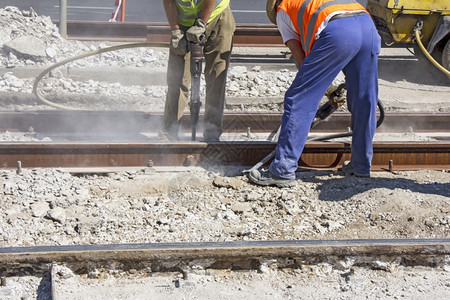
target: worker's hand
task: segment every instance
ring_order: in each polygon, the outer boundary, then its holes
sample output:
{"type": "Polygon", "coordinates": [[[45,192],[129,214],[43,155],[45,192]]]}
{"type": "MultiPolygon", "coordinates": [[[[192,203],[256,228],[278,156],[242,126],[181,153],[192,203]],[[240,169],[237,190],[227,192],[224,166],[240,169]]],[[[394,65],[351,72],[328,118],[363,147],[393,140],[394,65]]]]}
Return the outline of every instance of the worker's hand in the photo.
{"type": "Polygon", "coordinates": [[[187,46],[188,46],[185,34],[180,29],[176,29],[171,31],[171,38],[170,47],[173,52],[178,55],[185,55],[187,52],[187,46]]]}
{"type": "Polygon", "coordinates": [[[201,43],[204,41],[206,28],[206,23],[203,19],[199,18],[197,18],[193,26],[192,26],[187,30],[186,34],[187,40],[196,43],[201,43]]]}

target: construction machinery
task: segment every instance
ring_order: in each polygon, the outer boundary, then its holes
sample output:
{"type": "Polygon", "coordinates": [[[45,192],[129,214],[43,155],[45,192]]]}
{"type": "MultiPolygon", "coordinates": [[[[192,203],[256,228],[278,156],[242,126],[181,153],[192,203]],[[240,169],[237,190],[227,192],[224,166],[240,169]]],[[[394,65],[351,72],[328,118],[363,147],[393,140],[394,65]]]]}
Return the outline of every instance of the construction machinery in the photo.
{"type": "Polygon", "coordinates": [[[401,44],[413,44],[415,51],[416,56],[422,55],[420,51],[437,67],[447,75],[450,75],[450,0],[368,0],[366,7],[373,18],[379,33],[386,45],[401,44]],[[431,61],[433,58],[435,62],[431,61]]]}

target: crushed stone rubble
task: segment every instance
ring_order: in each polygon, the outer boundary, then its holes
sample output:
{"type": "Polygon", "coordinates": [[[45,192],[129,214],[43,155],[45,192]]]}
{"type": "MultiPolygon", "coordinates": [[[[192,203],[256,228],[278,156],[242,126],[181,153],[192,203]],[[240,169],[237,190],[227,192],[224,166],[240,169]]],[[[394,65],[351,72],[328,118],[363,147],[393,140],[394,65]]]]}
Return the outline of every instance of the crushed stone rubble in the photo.
{"type": "Polygon", "coordinates": [[[368,238],[429,238],[448,237],[450,232],[449,200],[450,174],[446,172],[430,171],[402,172],[398,175],[387,173],[375,173],[372,179],[346,178],[337,172],[300,172],[297,186],[292,189],[264,188],[256,187],[248,183],[246,177],[237,173],[232,176],[223,176],[217,172],[202,170],[177,173],[156,173],[141,171],[115,173],[105,176],[75,176],[60,169],[23,169],[19,174],[14,170],[0,170],[0,246],[60,245],[118,243],[225,241],[242,240],[368,238]]]}
{"type": "MultiPolygon", "coordinates": [[[[50,17],[39,16],[33,11],[22,11],[12,5],[5,8],[0,8],[0,23],[2,28],[0,32],[0,45],[2,50],[0,60],[4,67],[11,68],[37,65],[42,67],[46,67],[65,59],[99,49],[103,49],[112,46],[102,42],[97,45],[84,43],[72,40],[67,40],[61,37],[58,27],[53,23],[50,17]]],[[[110,52],[99,54],[99,57],[89,57],[84,61],[76,61],[72,63],[71,67],[102,66],[112,66],[120,64],[133,65],[139,67],[149,64],[152,66],[158,66],[168,58],[164,52],[157,53],[152,49],[142,48],[138,48],[136,53],[134,50],[126,49],[115,52],[110,52]]]]}
{"type": "MultiPolygon", "coordinates": [[[[447,238],[450,232],[450,172],[426,171],[388,173],[379,171],[371,179],[343,177],[339,172],[318,171],[297,173],[297,186],[290,189],[252,186],[239,170],[226,168],[214,170],[194,169],[180,173],[156,172],[151,169],[113,173],[106,175],[73,175],[62,169],[0,170],[0,247],[25,246],[163,242],[201,242],[271,240],[406,238],[447,238]]],[[[341,299],[375,298],[380,295],[388,299],[421,295],[436,295],[437,299],[448,291],[450,284],[450,263],[448,258],[439,265],[418,268],[403,265],[402,260],[375,260],[368,266],[355,266],[350,258],[313,265],[306,265],[300,269],[281,271],[274,266],[262,264],[255,278],[242,278],[239,272],[214,273],[195,265],[191,266],[189,280],[180,279],[181,287],[161,290],[158,294],[168,293],[181,295],[195,291],[201,299],[208,299],[210,294],[200,294],[207,289],[219,292],[229,290],[227,285],[257,288],[254,282],[264,282],[269,291],[258,299],[303,299],[305,293],[315,297],[335,297],[339,295],[341,299]],[[291,287],[278,285],[282,282],[291,282],[291,287]],[[220,286],[204,286],[208,282],[214,282],[220,286]],[[285,295],[273,298],[274,293],[285,295]],[[413,279],[418,284],[410,285],[413,279]]],[[[131,294],[123,295],[123,299],[141,299],[135,293],[155,284],[160,286],[163,279],[172,283],[180,274],[167,274],[162,277],[152,273],[146,283],[142,283],[143,277],[116,270],[94,270],[85,275],[75,275],[66,270],[57,273],[58,291],[70,296],[76,288],[79,299],[86,299],[81,295],[103,294],[109,291],[117,296],[128,288],[131,294]],[[108,284],[117,278],[128,279],[127,284],[116,289],[108,284]]],[[[35,299],[39,292],[43,300],[50,292],[48,278],[27,277],[7,278],[9,285],[0,288],[0,295],[7,299],[35,299]]],[[[226,299],[234,299],[235,290],[226,299]]]]}

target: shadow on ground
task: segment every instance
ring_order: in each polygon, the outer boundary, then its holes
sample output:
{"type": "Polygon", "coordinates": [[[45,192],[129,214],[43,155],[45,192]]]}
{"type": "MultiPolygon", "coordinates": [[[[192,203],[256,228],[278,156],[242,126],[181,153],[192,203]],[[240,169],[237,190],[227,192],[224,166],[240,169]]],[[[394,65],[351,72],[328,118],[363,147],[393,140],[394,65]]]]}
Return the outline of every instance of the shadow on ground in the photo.
{"type": "Polygon", "coordinates": [[[432,181],[428,183],[419,183],[414,180],[402,178],[375,177],[369,178],[347,177],[343,177],[327,178],[326,180],[316,177],[325,175],[336,174],[332,172],[324,172],[315,173],[313,176],[301,176],[299,179],[304,182],[308,182],[317,184],[317,190],[319,193],[319,200],[326,201],[344,201],[350,199],[354,196],[371,190],[384,188],[392,190],[399,189],[408,190],[414,193],[431,194],[446,197],[450,197],[450,183],[440,183],[432,181]]]}
{"type": "Polygon", "coordinates": [[[413,55],[389,56],[380,56],[378,61],[379,67],[379,78],[391,82],[395,82],[404,81],[412,83],[428,85],[446,86],[450,86],[450,79],[445,76],[445,75],[429,62],[423,61],[418,59],[413,55]]]}

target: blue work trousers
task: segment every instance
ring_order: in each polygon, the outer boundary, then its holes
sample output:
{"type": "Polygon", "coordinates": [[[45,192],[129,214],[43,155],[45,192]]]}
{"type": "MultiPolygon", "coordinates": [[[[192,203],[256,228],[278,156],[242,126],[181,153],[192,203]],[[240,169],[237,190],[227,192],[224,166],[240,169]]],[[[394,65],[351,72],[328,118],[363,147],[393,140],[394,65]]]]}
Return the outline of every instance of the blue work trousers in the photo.
{"type": "Polygon", "coordinates": [[[378,72],[377,61],[381,46],[381,41],[370,15],[365,14],[361,15],[355,15],[330,21],[315,42],[311,51],[306,57],[299,70],[292,84],[285,94],[284,105],[284,112],[275,156],[269,168],[270,173],[288,179],[295,179],[295,172],[298,166],[298,161],[304,148],[311,125],[322,98],[330,85],[342,69],[346,77],[347,89],[347,105],[351,115],[351,128],[353,132],[352,140],[351,157],[353,168],[360,173],[366,173],[370,172],[373,149],[372,142],[376,128],[376,110],[378,98],[378,72]]]}

